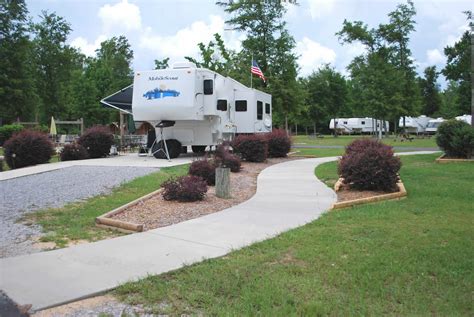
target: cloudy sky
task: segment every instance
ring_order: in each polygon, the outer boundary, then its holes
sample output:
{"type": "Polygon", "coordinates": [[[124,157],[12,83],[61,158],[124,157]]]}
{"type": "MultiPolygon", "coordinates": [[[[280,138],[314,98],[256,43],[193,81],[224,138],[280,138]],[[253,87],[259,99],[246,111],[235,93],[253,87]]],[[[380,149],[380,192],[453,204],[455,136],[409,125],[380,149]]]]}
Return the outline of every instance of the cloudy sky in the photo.
{"type": "MultiPolygon", "coordinates": [[[[87,55],[93,55],[100,42],[115,35],[125,35],[130,41],[134,54],[133,66],[135,70],[153,69],[154,58],[170,57],[171,62],[182,61],[184,56],[197,56],[197,43],[201,42],[208,43],[214,33],[221,33],[229,47],[239,50],[242,34],[228,29],[225,24],[227,17],[221,8],[216,6],[213,0],[42,0],[26,0],[32,19],[37,20],[42,10],[54,11],[71,23],[73,30],[69,39],[70,44],[78,48],[87,55]]],[[[334,34],[340,30],[344,19],[365,21],[371,28],[387,21],[387,13],[393,10],[400,1],[384,0],[299,0],[300,6],[290,6],[286,16],[289,30],[297,42],[296,51],[299,55],[300,75],[307,75],[324,63],[330,63],[342,72],[346,73],[345,68],[352,59],[363,51],[359,45],[341,45],[334,34]]],[[[445,62],[443,48],[454,43],[468,27],[463,11],[470,10],[474,11],[474,1],[458,0],[414,0],[417,11],[416,22],[416,31],[411,37],[411,48],[420,73],[428,65],[436,65],[441,69],[445,62]]]]}

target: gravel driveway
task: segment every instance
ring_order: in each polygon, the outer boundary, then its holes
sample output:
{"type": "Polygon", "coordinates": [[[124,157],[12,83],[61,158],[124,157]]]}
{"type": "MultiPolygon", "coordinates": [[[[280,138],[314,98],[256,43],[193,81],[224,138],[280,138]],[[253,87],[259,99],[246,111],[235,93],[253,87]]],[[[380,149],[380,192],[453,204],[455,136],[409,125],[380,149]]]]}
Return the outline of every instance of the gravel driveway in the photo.
{"type": "Polygon", "coordinates": [[[123,183],[159,170],[158,168],[136,167],[75,166],[74,166],[48,172],[0,181],[0,257],[7,257],[36,252],[29,237],[41,235],[41,231],[38,225],[26,225],[17,223],[18,219],[25,214],[40,209],[52,207],[60,207],[70,202],[81,200],[102,194],[109,193],[111,189],[123,183]]]}

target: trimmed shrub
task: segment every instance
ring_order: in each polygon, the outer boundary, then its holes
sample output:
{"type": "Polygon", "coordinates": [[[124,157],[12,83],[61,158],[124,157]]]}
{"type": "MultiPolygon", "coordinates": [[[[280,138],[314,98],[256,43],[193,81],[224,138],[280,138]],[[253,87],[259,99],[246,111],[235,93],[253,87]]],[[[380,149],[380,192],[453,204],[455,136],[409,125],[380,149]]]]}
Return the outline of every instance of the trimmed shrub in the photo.
{"type": "Polygon", "coordinates": [[[78,143],[84,147],[87,151],[90,158],[99,158],[106,157],[110,153],[110,149],[114,142],[114,138],[112,134],[107,127],[101,126],[95,126],[86,130],[83,135],[79,138],[78,143]]]}
{"type": "Polygon", "coordinates": [[[285,130],[281,129],[273,129],[272,133],[267,133],[266,135],[268,146],[268,157],[274,157],[272,158],[281,157],[286,157],[290,151],[291,147],[291,139],[288,135],[285,130]]]}
{"type": "Polygon", "coordinates": [[[338,171],[340,176],[344,178],[344,183],[349,185],[351,188],[359,190],[370,190],[393,191],[397,189],[396,184],[398,180],[398,173],[401,166],[401,162],[399,158],[394,156],[393,148],[376,140],[370,139],[365,139],[352,142],[357,144],[350,144],[347,148],[349,149],[340,160],[338,164],[338,171]]]}
{"type": "Polygon", "coordinates": [[[165,200],[176,200],[182,202],[189,202],[201,200],[204,198],[208,188],[205,180],[200,177],[192,175],[186,175],[188,176],[183,176],[176,179],[171,179],[167,181],[162,184],[163,191],[162,195],[165,200]]]}
{"type": "Polygon", "coordinates": [[[60,157],[61,161],[80,160],[89,158],[88,157],[88,152],[82,145],[75,143],[72,144],[66,144],[63,148],[60,153],[60,157]]]}
{"type": "Polygon", "coordinates": [[[217,147],[215,153],[215,161],[218,166],[224,166],[230,168],[231,172],[235,173],[240,171],[241,169],[241,161],[239,157],[229,152],[227,148],[228,144],[222,144],[218,146],[217,147]]]}
{"type": "Polygon", "coordinates": [[[362,139],[357,139],[352,142],[346,146],[345,150],[345,154],[349,155],[350,154],[361,152],[365,150],[370,147],[377,147],[377,149],[380,145],[380,142],[377,141],[371,138],[364,138],[362,139]]]}
{"type": "Polygon", "coordinates": [[[39,164],[45,163],[49,161],[54,153],[54,147],[52,143],[48,138],[47,135],[36,131],[24,130],[14,135],[4,143],[4,151],[5,159],[9,167],[13,169],[39,164]]]}
{"type": "Polygon", "coordinates": [[[447,157],[462,158],[471,158],[474,153],[474,129],[467,123],[463,121],[453,120],[449,120],[442,123],[438,128],[436,136],[436,141],[438,145],[445,153],[447,157]]]}
{"type": "Polygon", "coordinates": [[[16,124],[13,124],[9,125],[5,125],[0,127],[0,146],[4,144],[4,142],[11,138],[14,134],[24,130],[24,128],[22,125],[16,124]]]}
{"type": "Polygon", "coordinates": [[[263,135],[250,134],[248,135],[240,135],[235,138],[232,143],[232,146],[235,152],[239,154],[241,157],[243,159],[250,162],[263,162],[267,159],[268,153],[268,145],[263,135]]]}
{"type": "Polygon", "coordinates": [[[211,161],[207,159],[200,159],[202,160],[197,160],[192,162],[189,168],[189,174],[192,175],[200,177],[206,181],[207,185],[211,186],[215,185],[215,168],[216,168],[215,164],[211,161]]]}

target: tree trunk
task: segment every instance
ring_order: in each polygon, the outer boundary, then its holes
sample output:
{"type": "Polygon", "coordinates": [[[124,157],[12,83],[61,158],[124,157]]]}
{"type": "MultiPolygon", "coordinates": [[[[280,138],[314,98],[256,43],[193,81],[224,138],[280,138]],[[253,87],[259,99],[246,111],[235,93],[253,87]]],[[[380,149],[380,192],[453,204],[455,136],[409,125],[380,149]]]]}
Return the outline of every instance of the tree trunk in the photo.
{"type": "Polygon", "coordinates": [[[314,135],[316,136],[316,122],[313,122],[314,135]]]}
{"type": "Polygon", "coordinates": [[[338,136],[337,131],[337,121],[335,117],[334,120],[334,137],[337,137],[338,136]]]}
{"type": "Polygon", "coordinates": [[[231,198],[230,191],[230,168],[227,168],[220,167],[216,168],[216,185],[215,183],[216,196],[220,198],[224,198],[226,199],[231,198]]]}
{"type": "Polygon", "coordinates": [[[297,137],[298,133],[298,125],[299,124],[295,123],[295,134],[297,137]]]}
{"type": "Polygon", "coordinates": [[[285,129],[287,133],[287,135],[291,135],[289,134],[288,123],[288,115],[286,112],[285,117],[285,129]]]}

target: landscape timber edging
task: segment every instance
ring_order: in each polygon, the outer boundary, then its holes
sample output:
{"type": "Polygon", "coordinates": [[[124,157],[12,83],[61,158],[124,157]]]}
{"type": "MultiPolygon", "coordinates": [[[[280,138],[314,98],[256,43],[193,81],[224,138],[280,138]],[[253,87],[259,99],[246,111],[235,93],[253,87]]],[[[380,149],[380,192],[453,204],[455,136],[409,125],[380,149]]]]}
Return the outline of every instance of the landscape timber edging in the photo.
{"type": "Polygon", "coordinates": [[[143,230],[143,224],[137,224],[120,220],[109,218],[112,216],[123,211],[124,210],[144,201],[149,199],[154,196],[160,193],[162,190],[161,188],[157,190],[136,199],[128,203],[110,211],[100,216],[95,218],[96,226],[106,228],[114,229],[125,233],[142,232],[143,230]]]}
{"type": "Polygon", "coordinates": [[[449,158],[445,158],[445,154],[443,154],[435,160],[438,163],[448,163],[465,162],[474,162],[474,159],[461,159],[449,158]]]}
{"type": "MultiPolygon", "coordinates": [[[[354,206],[364,204],[382,201],[386,200],[399,199],[405,198],[407,196],[407,192],[403,183],[400,178],[397,183],[397,187],[400,188],[398,192],[391,193],[379,195],[363,198],[345,201],[339,202],[334,203],[331,209],[340,209],[354,206]]],[[[339,191],[343,183],[343,178],[339,178],[337,182],[335,183],[334,188],[335,192],[339,191]]]]}

